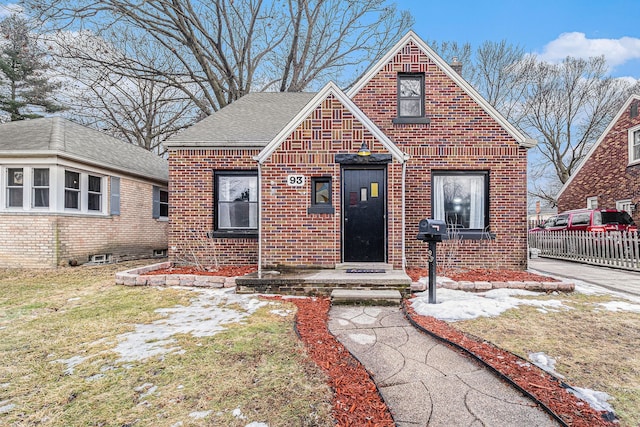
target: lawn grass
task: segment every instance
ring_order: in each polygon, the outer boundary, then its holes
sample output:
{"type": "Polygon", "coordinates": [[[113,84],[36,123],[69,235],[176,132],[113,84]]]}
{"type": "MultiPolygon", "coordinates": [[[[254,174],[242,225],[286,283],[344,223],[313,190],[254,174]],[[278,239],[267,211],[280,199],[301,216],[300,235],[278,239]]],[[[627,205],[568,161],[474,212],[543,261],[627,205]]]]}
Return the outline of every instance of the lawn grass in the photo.
{"type": "Polygon", "coordinates": [[[610,312],[597,304],[612,301],[611,296],[599,295],[569,294],[535,297],[539,299],[560,299],[572,309],[544,313],[533,307],[523,306],[507,311],[500,316],[456,322],[452,324],[456,328],[491,342],[502,348],[527,359],[530,353],[543,352],[557,360],[556,371],[565,377],[565,381],[573,386],[606,392],[614,398],[609,401],[620,420],[620,427],[640,426],[640,313],[624,311],[610,312]]]}
{"type": "Polygon", "coordinates": [[[114,349],[120,335],[134,330],[136,325],[147,324],[164,317],[157,309],[189,304],[194,292],[186,289],[115,286],[113,273],[149,263],[141,261],[108,266],[65,268],[56,271],[0,270],[0,424],[14,426],[41,425],[48,426],[193,426],[204,425],[244,426],[253,421],[266,423],[270,426],[331,426],[331,394],[324,376],[307,357],[293,330],[295,305],[279,302],[271,302],[240,322],[213,336],[199,337],[186,333],[173,336],[182,351],[135,361],[119,361],[114,349]],[[287,315],[273,313],[274,309],[285,310],[287,315]]]}

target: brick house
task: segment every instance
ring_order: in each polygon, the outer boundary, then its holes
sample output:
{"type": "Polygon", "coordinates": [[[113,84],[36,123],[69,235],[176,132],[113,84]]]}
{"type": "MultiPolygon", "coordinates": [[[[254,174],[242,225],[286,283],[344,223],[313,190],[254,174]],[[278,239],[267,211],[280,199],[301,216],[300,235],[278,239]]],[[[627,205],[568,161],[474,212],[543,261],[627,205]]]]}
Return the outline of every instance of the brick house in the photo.
{"type": "Polygon", "coordinates": [[[23,267],[32,268],[84,263],[90,261],[101,262],[166,255],[168,227],[168,162],[157,155],[99,132],[57,117],[5,123],[0,126],[0,267],[23,267]]]}
{"type": "Polygon", "coordinates": [[[452,266],[524,269],[527,261],[527,235],[526,186],[527,149],[536,144],[513,127],[455,71],[413,32],[408,33],[346,93],[330,82],[317,93],[250,93],[168,141],[170,188],[170,258],[175,261],[187,258],[184,241],[192,240],[188,250],[203,263],[238,264],[258,264],[260,268],[299,267],[335,268],[338,264],[355,262],[386,263],[398,268],[426,265],[426,244],[416,239],[420,219],[431,217],[447,221],[452,239],[439,245],[438,257],[452,266]]]}
{"type": "Polygon", "coordinates": [[[638,113],[638,107],[640,103],[640,95],[632,95],[625,103],[597,141],[592,147],[579,167],[565,184],[557,195],[558,207],[559,211],[582,208],[614,208],[627,211],[633,218],[636,223],[640,223],[640,213],[637,208],[640,198],[640,117],[638,113]]]}

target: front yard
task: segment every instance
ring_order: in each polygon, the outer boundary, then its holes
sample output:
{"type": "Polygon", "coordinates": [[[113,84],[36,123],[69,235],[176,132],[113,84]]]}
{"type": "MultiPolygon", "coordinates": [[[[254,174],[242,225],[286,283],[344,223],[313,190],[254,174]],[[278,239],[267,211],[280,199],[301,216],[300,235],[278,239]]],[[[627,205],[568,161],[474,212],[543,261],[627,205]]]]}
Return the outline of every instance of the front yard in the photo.
{"type": "MultiPolygon", "coordinates": [[[[189,289],[115,286],[114,273],[147,264],[141,261],[95,267],[64,268],[54,271],[0,270],[0,417],[3,425],[98,426],[152,426],[210,425],[270,427],[279,426],[332,426],[332,394],[325,375],[309,358],[293,327],[296,305],[279,301],[267,301],[248,296],[237,296],[224,289],[189,289]]],[[[631,427],[640,424],[640,301],[630,303],[612,295],[578,293],[541,295],[518,297],[535,301],[535,305],[509,303],[501,315],[450,322],[455,328],[476,335],[526,359],[533,353],[556,359],[555,369],[569,385],[608,393],[622,427],[631,427]]],[[[482,304],[472,303],[474,309],[483,309],[482,304]]]]}

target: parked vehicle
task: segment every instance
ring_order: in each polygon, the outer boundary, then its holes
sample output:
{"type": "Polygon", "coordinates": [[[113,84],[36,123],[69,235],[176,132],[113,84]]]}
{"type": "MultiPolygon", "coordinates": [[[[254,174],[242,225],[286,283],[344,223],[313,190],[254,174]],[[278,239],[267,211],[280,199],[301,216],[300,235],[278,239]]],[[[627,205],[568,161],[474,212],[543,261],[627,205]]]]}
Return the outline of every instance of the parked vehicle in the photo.
{"type": "Polygon", "coordinates": [[[551,217],[538,227],[533,228],[528,232],[555,231],[579,231],[602,232],[611,232],[618,231],[637,232],[637,227],[630,215],[626,211],[622,211],[614,209],[580,209],[578,210],[567,211],[551,217]]]}

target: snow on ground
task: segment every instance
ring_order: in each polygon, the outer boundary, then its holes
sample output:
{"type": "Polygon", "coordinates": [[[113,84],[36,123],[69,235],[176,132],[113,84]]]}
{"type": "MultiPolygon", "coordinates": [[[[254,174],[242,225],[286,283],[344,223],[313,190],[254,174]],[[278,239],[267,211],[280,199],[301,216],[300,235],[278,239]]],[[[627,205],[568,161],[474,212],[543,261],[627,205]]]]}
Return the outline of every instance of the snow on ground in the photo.
{"type": "Polygon", "coordinates": [[[120,355],[119,362],[127,362],[136,361],[173,352],[182,352],[172,337],[177,334],[191,334],[197,337],[211,336],[226,329],[224,325],[240,322],[253,313],[260,307],[268,303],[252,296],[240,295],[235,294],[233,289],[193,289],[196,297],[191,300],[191,305],[159,309],[155,311],[166,316],[149,324],[136,325],[135,330],[118,336],[118,343],[115,350],[120,355]],[[228,308],[232,304],[239,306],[245,311],[228,308]]]}
{"type": "Polygon", "coordinates": [[[428,292],[417,293],[415,298],[411,299],[412,306],[419,315],[431,316],[443,320],[450,321],[474,319],[478,317],[490,317],[497,316],[509,309],[516,308],[520,305],[529,305],[538,307],[543,312],[549,311],[566,310],[571,309],[559,300],[539,300],[516,298],[520,296],[535,296],[541,294],[534,292],[515,289],[496,289],[481,293],[474,293],[444,288],[436,289],[436,304],[428,304],[428,292]]]}
{"type": "MultiPolygon", "coordinates": [[[[509,289],[496,289],[481,293],[474,293],[443,288],[437,288],[436,293],[436,304],[428,304],[428,291],[417,294],[416,298],[411,299],[412,306],[418,314],[433,317],[447,321],[454,321],[496,316],[507,310],[523,305],[536,306],[542,312],[572,309],[562,303],[561,299],[543,300],[523,299],[517,297],[542,295],[540,293],[523,290],[509,289]]],[[[591,295],[608,295],[625,300],[635,302],[617,301],[594,304],[598,307],[612,311],[621,311],[640,312],[640,299],[629,295],[579,281],[575,281],[575,292],[591,295]]],[[[596,410],[613,412],[612,408],[606,401],[612,397],[603,392],[575,387],[571,387],[567,389],[596,410]]],[[[532,353],[528,357],[535,365],[559,378],[564,378],[555,371],[555,359],[543,353],[532,353]]]]}

